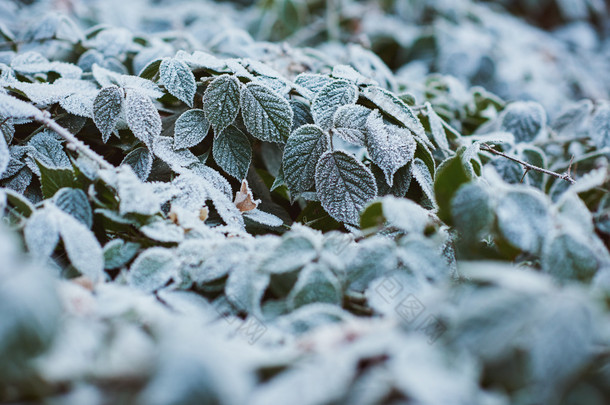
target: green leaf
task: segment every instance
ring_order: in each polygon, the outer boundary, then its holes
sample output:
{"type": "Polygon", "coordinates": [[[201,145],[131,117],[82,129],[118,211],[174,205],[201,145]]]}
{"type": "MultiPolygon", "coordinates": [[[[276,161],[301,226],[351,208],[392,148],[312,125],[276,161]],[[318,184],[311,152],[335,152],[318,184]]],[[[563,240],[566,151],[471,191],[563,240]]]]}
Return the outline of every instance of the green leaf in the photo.
{"type": "Polygon", "coordinates": [[[119,119],[122,108],[123,96],[123,92],[118,86],[110,86],[100,90],[93,103],[93,119],[95,124],[102,134],[102,139],[104,143],[107,142],[119,119]]]}
{"type": "Polygon", "coordinates": [[[352,156],[342,151],[330,151],[323,154],[317,163],[315,177],[316,189],[322,205],[331,216],[338,221],[354,225],[359,224],[359,211],[378,194],[375,180],[370,170],[352,156]]]}
{"type": "Polygon", "coordinates": [[[346,141],[361,146],[365,146],[366,142],[367,119],[371,113],[371,110],[360,105],[354,104],[350,104],[338,108],[333,117],[333,134],[337,134],[341,138],[346,141]]]}
{"type": "Polygon", "coordinates": [[[434,181],[427,165],[420,159],[416,158],[413,162],[412,167],[412,171],[413,177],[416,181],[427,198],[432,204],[433,206],[437,206],[434,185],[434,181]]]}
{"type": "Polygon", "coordinates": [[[177,272],[178,266],[178,262],[174,254],[171,250],[159,247],[154,247],[146,250],[139,255],[134,261],[131,266],[127,277],[128,283],[138,289],[148,292],[152,292],[164,286],[177,272]]]}
{"type": "Polygon", "coordinates": [[[147,65],[142,68],[138,75],[140,77],[148,80],[152,80],[155,75],[159,72],[160,66],[163,60],[162,58],[157,58],[159,59],[154,59],[147,64],[147,65]]]}
{"type": "Polygon", "coordinates": [[[130,166],[135,174],[136,174],[141,181],[146,181],[152,169],[153,157],[148,148],[144,147],[139,147],[127,154],[121,163],[122,166],[130,166]]]}
{"type": "Polygon", "coordinates": [[[315,176],[316,164],[323,153],[329,149],[330,145],[330,141],[328,136],[319,126],[307,124],[297,129],[289,138],[285,146],[282,165],[283,169],[284,181],[291,192],[296,194],[310,190],[315,185],[315,176]]]}
{"type": "Polygon", "coordinates": [[[437,114],[433,109],[430,103],[426,101],[425,105],[426,109],[426,114],[428,117],[432,137],[436,144],[441,150],[445,151],[449,151],[449,145],[443,125],[441,118],[437,114]]]}
{"type": "Polygon", "coordinates": [[[208,133],[210,125],[203,110],[199,109],[192,109],[185,112],[176,120],[174,130],[174,149],[178,150],[192,147],[198,145],[205,137],[208,133]]]}
{"type": "Polygon", "coordinates": [[[610,104],[606,103],[602,103],[597,109],[593,115],[591,121],[590,132],[590,136],[593,142],[599,150],[600,149],[610,146],[610,104]]]}
{"type": "Polygon", "coordinates": [[[58,219],[59,231],[68,257],[72,265],[83,275],[95,282],[103,278],[104,261],[102,248],[92,231],[79,221],[71,216],[60,211],[56,210],[58,214],[58,219]]]}
{"type": "Polygon", "coordinates": [[[128,90],[125,102],[125,117],[128,126],[136,138],[143,142],[149,149],[152,148],[153,142],[161,133],[162,125],[160,115],[149,97],[134,90],[128,90]]]}
{"type": "Polygon", "coordinates": [[[501,122],[500,127],[501,131],[509,132],[513,134],[517,143],[522,142],[529,142],[533,140],[545,129],[546,123],[546,114],[543,107],[539,104],[535,102],[524,102],[520,101],[509,104],[503,112],[500,118],[501,122]]]}
{"type": "Polygon", "coordinates": [[[375,164],[371,165],[371,170],[375,177],[379,196],[392,195],[398,197],[404,197],[408,192],[412,179],[411,162],[397,170],[393,177],[392,187],[387,184],[383,171],[377,166],[375,164]]]}
{"type": "Polygon", "coordinates": [[[214,128],[215,137],[219,135],[230,125],[234,122],[238,114],[240,105],[240,89],[241,85],[238,79],[234,76],[225,74],[217,77],[212,81],[206,89],[203,98],[203,109],[207,118],[214,128]]]}
{"type": "Polygon", "coordinates": [[[600,261],[595,251],[586,237],[579,232],[575,232],[570,230],[566,230],[558,233],[547,239],[542,252],[542,270],[562,280],[578,279],[584,281],[590,281],[600,266],[600,261]]]}
{"type": "Polygon", "coordinates": [[[160,82],[163,84],[170,94],[182,101],[190,107],[192,107],[196,89],[196,83],[195,78],[189,67],[183,61],[173,58],[166,58],[161,62],[159,71],[160,77],[160,82]]]}
{"type": "Polygon", "coordinates": [[[500,198],[498,202],[496,211],[498,228],[503,238],[512,246],[522,251],[530,253],[538,253],[542,247],[545,238],[551,227],[551,218],[549,210],[549,204],[544,195],[531,189],[515,189],[507,193],[500,198]]]}
{"type": "Polygon", "coordinates": [[[244,133],[234,126],[228,126],[214,141],[212,151],[213,158],[222,169],[230,175],[240,181],[245,179],[252,160],[252,150],[249,139],[244,133]]]}
{"type": "Polygon", "coordinates": [[[484,184],[476,183],[468,183],[462,185],[455,193],[451,201],[451,216],[453,224],[460,234],[460,238],[469,243],[473,243],[479,240],[487,234],[491,229],[495,216],[494,208],[491,196],[484,184]]]}
{"type": "Polygon", "coordinates": [[[382,199],[383,215],[386,219],[389,225],[408,233],[412,233],[423,234],[427,225],[430,221],[430,216],[428,211],[416,203],[408,199],[402,198],[398,198],[391,196],[387,196],[382,199]]]}
{"type": "Polygon", "coordinates": [[[342,299],[342,292],[340,283],[331,271],[325,266],[319,263],[312,263],[304,268],[300,273],[296,283],[288,298],[291,308],[298,308],[308,304],[319,303],[340,304],[342,299]]]}
{"type": "Polygon", "coordinates": [[[324,130],[332,128],[334,113],[342,106],[356,103],[358,96],[358,87],[352,83],[342,80],[335,80],[323,87],[316,95],[313,99],[311,109],[314,122],[324,130]]]}
{"type": "Polygon", "coordinates": [[[140,247],[139,243],[127,242],[122,239],[113,239],[104,246],[103,250],[105,266],[105,269],[116,269],[124,266],[135,257],[140,247]]]}
{"type": "Polygon", "coordinates": [[[71,215],[89,228],[91,228],[93,221],[93,213],[87,196],[83,190],[74,188],[62,188],[56,192],[53,198],[55,205],[63,211],[71,215]]]}
{"type": "Polygon", "coordinates": [[[401,127],[389,124],[385,124],[378,110],[374,110],[368,117],[366,124],[367,137],[366,138],[366,144],[372,160],[384,173],[387,184],[391,187],[393,183],[394,174],[402,167],[413,160],[416,144],[413,136],[409,130],[401,127]]]}
{"type": "Polygon", "coordinates": [[[264,141],[280,143],[284,143],[289,135],[292,124],[293,112],[287,100],[274,92],[265,86],[251,82],[242,88],[240,102],[244,123],[249,133],[255,137],[264,141]]]}
{"type": "Polygon", "coordinates": [[[451,201],[454,195],[461,185],[470,181],[472,175],[465,168],[461,158],[462,149],[458,154],[443,161],[439,166],[435,175],[434,188],[434,192],[439,209],[438,214],[439,218],[448,225],[452,225],[451,206],[451,201]]]}
{"type": "Polygon", "coordinates": [[[0,176],[2,176],[8,167],[9,163],[11,159],[9,148],[5,139],[4,134],[0,133],[0,176]]]}
{"type": "Polygon", "coordinates": [[[425,131],[420,121],[409,107],[400,99],[385,89],[375,86],[370,86],[362,90],[362,95],[376,105],[381,111],[400,122],[417,136],[425,139],[425,131]]]}
{"type": "Polygon", "coordinates": [[[66,187],[71,187],[75,186],[75,179],[73,170],[65,168],[52,168],[37,160],[35,160],[40,171],[40,180],[42,192],[44,198],[50,198],[60,189],[66,187]]]}
{"type": "Polygon", "coordinates": [[[56,218],[51,210],[45,209],[38,209],[28,219],[24,228],[24,238],[29,252],[35,257],[42,259],[48,258],[53,252],[59,241],[59,226],[56,218]]]}

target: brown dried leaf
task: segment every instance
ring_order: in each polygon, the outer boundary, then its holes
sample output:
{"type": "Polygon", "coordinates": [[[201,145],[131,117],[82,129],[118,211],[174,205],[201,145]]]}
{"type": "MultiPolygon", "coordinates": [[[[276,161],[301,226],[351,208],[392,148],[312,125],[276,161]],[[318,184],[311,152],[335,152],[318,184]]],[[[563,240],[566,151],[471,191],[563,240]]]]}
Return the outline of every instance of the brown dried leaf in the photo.
{"type": "Polygon", "coordinates": [[[235,198],[234,203],[238,209],[242,212],[250,211],[255,209],[261,201],[259,200],[255,200],[246,180],[244,179],[241,186],[240,190],[236,194],[235,198]]]}

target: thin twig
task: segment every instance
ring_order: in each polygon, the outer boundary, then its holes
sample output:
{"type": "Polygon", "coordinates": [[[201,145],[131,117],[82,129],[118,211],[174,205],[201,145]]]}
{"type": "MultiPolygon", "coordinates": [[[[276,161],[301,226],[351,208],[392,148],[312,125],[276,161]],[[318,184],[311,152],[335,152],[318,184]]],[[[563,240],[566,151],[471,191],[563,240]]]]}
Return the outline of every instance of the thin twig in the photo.
{"type": "Polygon", "coordinates": [[[569,167],[568,172],[561,174],[544,169],[523,161],[515,157],[510,156],[503,153],[494,149],[486,144],[480,144],[481,149],[482,149],[496,155],[501,156],[517,163],[523,166],[525,170],[522,181],[528,171],[533,170],[564,180],[572,184],[575,184],[575,180],[571,176],[569,167]]]}
{"type": "Polygon", "coordinates": [[[55,132],[68,142],[68,148],[79,151],[83,155],[97,163],[102,169],[114,169],[114,166],[109,163],[101,156],[88,147],[85,143],[78,139],[71,133],[52,119],[50,113],[47,111],[42,111],[42,114],[32,117],[37,121],[44,125],[55,132]]]}

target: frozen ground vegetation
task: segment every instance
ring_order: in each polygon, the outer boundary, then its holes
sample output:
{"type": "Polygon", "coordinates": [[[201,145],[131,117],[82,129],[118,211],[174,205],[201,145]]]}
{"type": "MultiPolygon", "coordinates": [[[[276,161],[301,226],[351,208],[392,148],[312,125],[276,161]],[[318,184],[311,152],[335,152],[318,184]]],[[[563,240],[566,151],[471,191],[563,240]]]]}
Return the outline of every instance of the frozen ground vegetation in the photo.
{"type": "Polygon", "coordinates": [[[610,12],[603,0],[476,1],[472,0],[243,0],[237,1],[133,0],[0,0],[0,309],[0,403],[118,405],[238,404],[601,405],[610,403],[610,12]]]}

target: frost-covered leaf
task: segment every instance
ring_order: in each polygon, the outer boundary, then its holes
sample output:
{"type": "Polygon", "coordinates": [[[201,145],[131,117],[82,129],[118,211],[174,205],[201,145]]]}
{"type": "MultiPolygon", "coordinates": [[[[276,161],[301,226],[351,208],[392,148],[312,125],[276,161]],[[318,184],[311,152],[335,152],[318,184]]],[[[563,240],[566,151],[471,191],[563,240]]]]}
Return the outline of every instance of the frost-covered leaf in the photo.
{"type": "Polygon", "coordinates": [[[289,273],[302,267],[314,260],[318,255],[315,242],[307,235],[302,235],[291,233],[285,235],[280,243],[259,266],[262,271],[274,274],[289,273]]]}
{"type": "Polygon", "coordinates": [[[92,72],[95,79],[102,87],[108,87],[114,85],[124,88],[127,93],[132,92],[137,92],[148,97],[156,99],[162,97],[164,93],[157,84],[149,80],[136,76],[120,74],[94,64],[92,68],[92,72]]]}
{"type": "Polygon", "coordinates": [[[92,231],[79,221],[73,217],[56,209],[59,230],[65,249],[71,264],[83,275],[94,281],[102,279],[104,274],[104,260],[102,248],[92,231]]]}
{"type": "Polygon", "coordinates": [[[0,132],[0,178],[4,174],[9,165],[10,159],[11,161],[11,156],[10,151],[4,136],[0,132]]]}
{"type": "Polygon", "coordinates": [[[177,273],[178,265],[178,261],[174,254],[171,250],[159,247],[148,248],[135,259],[130,268],[127,279],[129,284],[138,289],[148,292],[152,292],[162,287],[177,273]]]}
{"type": "Polygon", "coordinates": [[[153,157],[149,150],[145,147],[139,147],[127,154],[121,163],[121,165],[125,165],[130,166],[133,171],[138,177],[142,181],[146,181],[151,171],[153,161],[153,157]]]}
{"type": "Polygon", "coordinates": [[[228,126],[213,142],[212,154],[217,164],[227,173],[238,180],[245,180],[252,158],[252,149],[249,141],[246,135],[237,128],[233,126],[228,126]]]}
{"type": "Polygon", "coordinates": [[[192,109],[185,112],[176,120],[174,132],[174,149],[178,150],[192,147],[199,144],[206,136],[209,130],[210,124],[207,119],[203,110],[199,109],[192,109]]]}
{"type": "Polygon", "coordinates": [[[400,122],[418,137],[425,138],[425,131],[420,121],[410,108],[400,99],[390,92],[382,88],[375,86],[370,86],[362,90],[362,95],[371,101],[382,111],[400,122]]]}
{"type": "Polygon", "coordinates": [[[341,286],[335,275],[325,266],[319,263],[308,264],[299,274],[299,277],[288,298],[291,307],[296,308],[313,303],[321,303],[340,304],[342,299],[342,293],[341,286]]]}
{"type": "Polygon", "coordinates": [[[253,209],[243,213],[244,217],[248,219],[257,223],[271,227],[278,227],[283,224],[283,220],[275,215],[262,211],[258,209],[253,209]]]}
{"type": "Polygon", "coordinates": [[[542,252],[542,265],[543,271],[563,280],[577,279],[587,281],[593,277],[601,264],[597,254],[585,236],[578,231],[566,230],[565,232],[557,233],[548,238],[545,242],[542,252]]]}
{"type": "Polygon", "coordinates": [[[365,146],[366,142],[367,119],[372,111],[364,106],[353,104],[340,107],[335,113],[333,119],[333,134],[336,134],[346,141],[361,146],[365,146]]]}
{"type": "Polygon", "coordinates": [[[127,242],[122,239],[113,239],[104,246],[103,250],[105,266],[105,269],[116,269],[124,266],[135,257],[140,247],[139,243],[131,242],[127,242]]]}
{"type": "Polygon", "coordinates": [[[393,177],[392,187],[387,184],[384,173],[380,168],[373,164],[371,170],[375,177],[379,196],[390,195],[398,197],[404,197],[409,189],[412,181],[412,175],[411,162],[397,170],[393,177]]]}
{"type": "Polygon", "coordinates": [[[412,201],[407,199],[389,196],[382,199],[383,214],[389,225],[397,228],[405,232],[423,234],[426,227],[430,221],[430,217],[428,211],[419,205],[412,201]]]}
{"type": "Polygon", "coordinates": [[[173,146],[174,142],[173,137],[157,136],[154,141],[152,148],[153,152],[158,158],[167,163],[170,168],[175,169],[188,166],[199,162],[196,156],[188,149],[175,150],[173,146]]]}
{"type": "Polygon", "coordinates": [[[289,135],[292,124],[293,113],[289,103],[285,98],[281,97],[265,86],[251,82],[244,86],[241,91],[240,102],[244,123],[249,133],[255,137],[264,141],[280,143],[284,143],[289,135]]]}
{"type": "Polygon", "coordinates": [[[330,77],[318,74],[306,73],[300,73],[295,79],[295,84],[309,91],[309,94],[302,94],[311,100],[324,86],[325,86],[334,80],[330,77]]]}
{"type": "Polygon", "coordinates": [[[395,125],[385,124],[379,112],[375,109],[368,117],[366,123],[366,128],[367,132],[366,141],[367,148],[374,163],[378,165],[383,171],[388,185],[392,187],[394,175],[398,169],[412,161],[415,153],[416,144],[413,136],[409,130],[395,125]]]}
{"type": "Polygon", "coordinates": [[[283,166],[284,180],[289,189],[293,193],[301,193],[309,190],[315,185],[315,172],[317,163],[322,154],[330,148],[330,141],[328,136],[319,126],[309,124],[301,127],[294,131],[287,141],[284,151],[283,160],[283,166]]]}
{"type": "Polygon", "coordinates": [[[610,147],[610,103],[605,103],[599,106],[592,117],[590,129],[590,136],[597,148],[602,149],[600,148],[610,147]]]}
{"type": "Polygon", "coordinates": [[[62,144],[58,139],[54,132],[45,131],[35,135],[28,143],[31,148],[29,154],[49,168],[73,169],[68,157],[63,148],[62,144]]]}
{"type": "Polygon", "coordinates": [[[116,184],[119,200],[119,210],[121,214],[133,213],[145,215],[152,215],[158,212],[160,208],[160,201],[149,184],[142,183],[134,173],[129,166],[122,166],[116,175],[116,184]]]}
{"type": "Polygon", "coordinates": [[[333,124],[333,118],[336,111],[342,106],[355,103],[358,98],[358,87],[352,83],[342,80],[335,80],[322,88],[313,99],[311,109],[314,122],[324,130],[330,129],[333,124]]]}
{"type": "Polygon", "coordinates": [[[226,128],[234,122],[238,114],[240,105],[240,81],[234,76],[225,74],[219,76],[212,81],[206,89],[203,98],[203,108],[208,119],[214,129],[215,136],[218,136],[226,128]]]}
{"type": "Polygon", "coordinates": [[[293,118],[292,131],[293,131],[304,125],[309,124],[313,124],[313,119],[310,108],[309,104],[304,101],[297,99],[291,99],[289,102],[294,114],[293,118]]]}
{"type": "Polygon", "coordinates": [[[80,189],[72,188],[63,188],[58,190],[53,197],[54,204],[63,211],[71,215],[89,228],[91,228],[93,221],[93,215],[89,201],[84,191],[80,189]]]}
{"type": "Polygon", "coordinates": [[[454,195],[451,202],[451,214],[453,222],[461,237],[467,241],[476,241],[486,235],[491,229],[495,216],[493,209],[492,200],[491,196],[484,185],[476,183],[468,183],[460,187],[454,195]]]}
{"type": "Polygon", "coordinates": [[[535,139],[546,127],[546,114],[543,107],[539,104],[535,102],[514,102],[507,106],[500,117],[501,123],[500,130],[512,133],[515,137],[515,142],[529,142],[535,139]]]}
{"type": "Polygon", "coordinates": [[[153,103],[148,96],[144,95],[137,91],[129,90],[125,101],[125,116],[127,124],[129,128],[137,139],[141,141],[150,149],[155,141],[160,135],[162,127],[161,119],[159,114],[153,103]]]}
{"type": "Polygon", "coordinates": [[[54,72],[65,78],[74,79],[79,79],[82,74],[82,70],[77,66],[71,63],[56,61],[50,61],[38,53],[36,52],[24,52],[14,58],[11,62],[11,67],[17,72],[23,74],[30,74],[54,72]]]}
{"type": "Polygon", "coordinates": [[[28,219],[24,228],[24,238],[29,252],[35,257],[42,259],[48,258],[53,252],[59,241],[59,229],[58,220],[52,211],[47,209],[38,209],[28,219]]]}
{"type": "Polygon", "coordinates": [[[8,95],[0,93],[0,116],[2,117],[19,119],[36,118],[40,118],[43,113],[31,104],[8,95]]]}
{"type": "Polygon", "coordinates": [[[551,227],[551,221],[548,203],[542,195],[532,190],[526,190],[514,190],[509,192],[500,198],[497,204],[496,212],[499,231],[509,244],[523,251],[531,253],[538,253],[542,247],[545,238],[551,227]]]}
{"type": "Polygon", "coordinates": [[[434,181],[428,167],[423,160],[417,158],[413,161],[412,168],[413,178],[415,179],[427,198],[428,198],[433,205],[436,205],[435,191],[434,187],[434,181]]]}
{"type": "Polygon", "coordinates": [[[182,101],[190,107],[192,107],[196,89],[196,83],[195,78],[191,70],[185,62],[174,58],[165,58],[161,63],[159,71],[160,77],[160,82],[163,84],[170,94],[182,101]]]}
{"type": "Polygon", "coordinates": [[[315,177],[316,191],[325,210],[336,220],[354,225],[359,223],[359,213],[366,203],[377,196],[376,182],[373,175],[363,164],[347,153],[340,151],[328,152],[323,154],[317,163],[315,177]]]}
{"type": "Polygon", "coordinates": [[[432,137],[436,144],[441,150],[445,151],[449,150],[449,146],[444,127],[441,119],[438,115],[434,110],[429,102],[426,102],[426,114],[428,117],[432,137]]]}
{"type": "Polygon", "coordinates": [[[163,220],[155,220],[139,228],[140,233],[141,232],[149,238],[156,241],[166,243],[180,243],[184,238],[184,229],[171,222],[163,220]]]}
{"type": "Polygon", "coordinates": [[[122,108],[123,96],[121,89],[115,86],[110,86],[100,90],[94,101],[93,108],[93,117],[95,124],[100,131],[104,142],[108,140],[116,125],[119,119],[122,108]]]}

